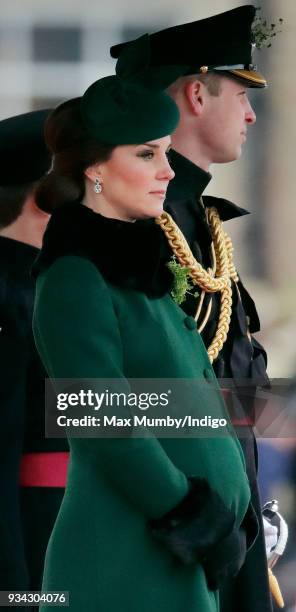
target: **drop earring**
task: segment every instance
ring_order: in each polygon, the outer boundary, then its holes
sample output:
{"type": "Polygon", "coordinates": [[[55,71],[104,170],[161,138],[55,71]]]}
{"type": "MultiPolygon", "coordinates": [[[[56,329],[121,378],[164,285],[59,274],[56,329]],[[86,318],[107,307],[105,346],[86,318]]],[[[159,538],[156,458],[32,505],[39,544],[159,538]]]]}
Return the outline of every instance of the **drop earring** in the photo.
{"type": "Polygon", "coordinates": [[[95,180],[94,191],[96,194],[100,194],[102,191],[102,185],[101,185],[98,177],[96,177],[95,180]]]}

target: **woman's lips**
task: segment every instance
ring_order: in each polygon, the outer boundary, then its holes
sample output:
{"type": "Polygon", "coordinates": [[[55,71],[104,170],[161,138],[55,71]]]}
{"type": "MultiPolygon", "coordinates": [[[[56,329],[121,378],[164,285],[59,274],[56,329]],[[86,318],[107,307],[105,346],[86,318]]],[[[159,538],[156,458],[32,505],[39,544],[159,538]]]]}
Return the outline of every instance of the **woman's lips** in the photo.
{"type": "Polygon", "coordinates": [[[150,194],[159,196],[160,197],[165,197],[166,193],[166,190],[156,190],[158,191],[153,191],[149,192],[150,194]]]}

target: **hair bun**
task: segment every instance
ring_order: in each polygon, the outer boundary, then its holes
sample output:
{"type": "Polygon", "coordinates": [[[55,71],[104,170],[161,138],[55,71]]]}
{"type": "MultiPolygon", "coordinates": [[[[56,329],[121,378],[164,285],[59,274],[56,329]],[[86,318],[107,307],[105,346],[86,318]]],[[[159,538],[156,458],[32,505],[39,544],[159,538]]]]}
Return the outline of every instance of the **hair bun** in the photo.
{"type": "Polygon", "coordinates": [[[82,121],[80,111],[80,97],[66,101],[51,112],[45,124],[45,130],[44,132],[46,145],[53,154],[59,153],[65,149],[71,148],[84,141],[87,137],[82,121]]]}

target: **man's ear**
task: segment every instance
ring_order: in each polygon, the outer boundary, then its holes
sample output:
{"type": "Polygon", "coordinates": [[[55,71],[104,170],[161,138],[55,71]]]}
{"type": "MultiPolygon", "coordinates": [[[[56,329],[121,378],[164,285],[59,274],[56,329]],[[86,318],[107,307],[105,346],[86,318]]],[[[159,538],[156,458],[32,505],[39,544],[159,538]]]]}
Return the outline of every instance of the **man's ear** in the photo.
{"type": "Polygon", "coordinates": [[[197,116],[200,116],[202,112],[205,100],[204,97],[204,86],[199,80],[194,80],[194,81],[187,83],[184,88],[184,93],[186,101],[192,113],[197,116]]]}

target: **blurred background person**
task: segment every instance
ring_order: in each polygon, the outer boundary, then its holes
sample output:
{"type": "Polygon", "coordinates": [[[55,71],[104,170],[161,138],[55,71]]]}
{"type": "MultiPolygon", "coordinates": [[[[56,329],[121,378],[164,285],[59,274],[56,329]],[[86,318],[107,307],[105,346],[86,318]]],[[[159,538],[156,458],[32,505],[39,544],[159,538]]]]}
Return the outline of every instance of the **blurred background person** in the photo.
{"type": "Polygon", "coordinates": [[[41,110],[13,117],[0,122],[0,324],[0,360],[1,364],[0,405],[1,456],[0,479],[1,502],[0,507],[0,590],[39,589],[47,540],[58,510],[63,492],[63,487],[55,487],[49,477],[45,450],[56,450],[55,440],[46,441],[44,431],[44,382],[45,374],[34,345],[32,331],[32,319],[34,296],[34,282],[30,275],[30,269],[41,247],[43,234],[50,216],[37,208],[34,199],[35,183],[50,167],[50,156],[45,146],[43,135],[44,123],[49,111],[41,110]],[[20,483],[24,487],[20,493],[20,483]]]}

